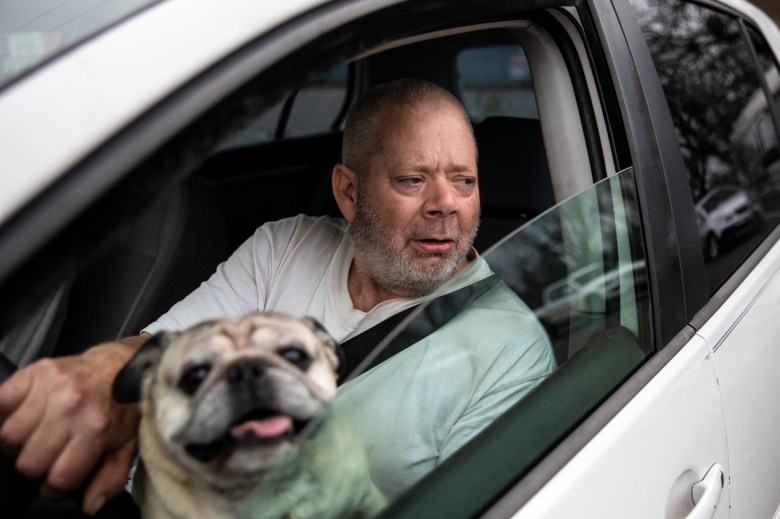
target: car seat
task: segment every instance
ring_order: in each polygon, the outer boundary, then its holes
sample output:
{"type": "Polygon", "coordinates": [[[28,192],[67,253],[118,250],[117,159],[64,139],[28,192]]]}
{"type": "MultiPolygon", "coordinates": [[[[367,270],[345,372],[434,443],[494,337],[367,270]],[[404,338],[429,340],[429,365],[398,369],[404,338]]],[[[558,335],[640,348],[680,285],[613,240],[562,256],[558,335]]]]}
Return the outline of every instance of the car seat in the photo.
{"type": "Polygon", "coordinates": [[[56,355],[76,353],[91,345],[135,334],[208,278],[220,261],[226,259],[226,224],[219,198],[209,183],[200,177],[191,177],[158,199],[132,224],[123,240],[104,257],[75,279],[68,300],[68,309],[55,351],[56,355]]]}
{"type": "Polygon", "coordinates": [[[475,245],[478,251],[482,252],[515,229],[555,204],[554,194],[539,121],[535,119],[498,116],[487,118],[473,127],[478,146],[478,161],[480,193],[482,208],[482,218],[475,245]]]}

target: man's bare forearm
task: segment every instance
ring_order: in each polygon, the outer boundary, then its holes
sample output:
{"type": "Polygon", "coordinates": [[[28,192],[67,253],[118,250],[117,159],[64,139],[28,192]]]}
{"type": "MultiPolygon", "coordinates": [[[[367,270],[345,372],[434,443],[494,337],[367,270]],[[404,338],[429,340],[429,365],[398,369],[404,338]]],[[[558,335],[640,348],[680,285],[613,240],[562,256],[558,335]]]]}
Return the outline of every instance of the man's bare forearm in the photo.
{"type": "Polygon", "coordinates": [[[44,481],[40,492],[45,496],[60,497],[85,484],[83,509],[92,514],[110,497],[123,489],[136,446],[136,432],[140,416],[138,406],[116,403],[111,396],[111,387],[117,373],[133,355],[151,336],[147,333],[95,346],[76,356],[42,359],[19,371],[0,387],[0,444],[6,452],[17,455],[17,470],[28,477],[44,481]]]}
{"type": "Polygon", "coordinates": [[[82,354],[85,356],[93,356],[98,354],[104,357],[107,355],[115,359],[116,362],[124,363],[147,341],[151,338],[151,335],[145,332],[135,336],[131,336],[120,339],[116,341],[102,343],[87,350],[82,354]]]}

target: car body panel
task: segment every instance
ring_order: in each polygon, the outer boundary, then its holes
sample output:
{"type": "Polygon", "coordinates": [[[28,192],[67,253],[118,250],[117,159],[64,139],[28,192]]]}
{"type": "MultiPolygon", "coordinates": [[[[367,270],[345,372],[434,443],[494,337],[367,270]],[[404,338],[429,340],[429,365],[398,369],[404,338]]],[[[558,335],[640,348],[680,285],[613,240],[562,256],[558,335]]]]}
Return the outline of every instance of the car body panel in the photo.
{"type": "Polygon", "coordinates": [[[769,447],[775,444],[777,431],[780,427],[776,395],[780,395],[780,378],[777,373],[780,360],[777,335],[769,330],[776,330],[780,303],[780,243],[776,243],[761,261],[726,301],[698,331],[698,336],[706,340],[715,353],[713,357],[723,402],[730,453],[730,481],[732,497],[731,504],[734,517],[769,517],[780,502],[777,490],[780,486],[780,449],[769,447]]]}
{"type": "MultiPolygon", "coordinates": [[[[513,517],[517,519],[546,517],[655,518],[667,516],[667,507],[686,508],[686,496],[676,488],[700,480],[714,463],[719,463],[728,469],[728,452],[722,410],[715,371],[706,342],[696,336],[576,455],[513,517]]],[[[721,493],[716,517],[728,517],[728,490],[721,493]]]]}

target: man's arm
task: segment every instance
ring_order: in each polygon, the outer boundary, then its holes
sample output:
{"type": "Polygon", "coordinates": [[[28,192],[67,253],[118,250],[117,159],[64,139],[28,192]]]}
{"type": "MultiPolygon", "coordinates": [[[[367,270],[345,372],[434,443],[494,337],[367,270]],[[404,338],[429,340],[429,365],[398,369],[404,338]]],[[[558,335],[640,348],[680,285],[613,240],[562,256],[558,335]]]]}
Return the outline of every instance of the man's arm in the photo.
{"type": "Polygon", "coordinates": [[[544,380],[546,375],[535,379],[527,380],[510,387],[484,397],[474,406],[466,411],[460,419],[454,424],[441,446],[437,463],[439,464],[456,452],[504,413],[528,394],[533,388],[544,380]]]}
{"type": "Polygon", "coordinates": [[[32,479],[42,479],[41,495],[50,498],[60,498],[87,483],[82,506],[86,513],[95,514],[107,500],[120,492],[124,486],[136,451],[138,425],[140,417],[137,405],[121,405],[112,400],[111,389],[115,375],[132,355],[151,335],[141,335],[95,346],[77,356],[42,359],[19,371],[0,387],[0,446],[6,453],[16,457],[16,466],[20,473],[32,479]]]}

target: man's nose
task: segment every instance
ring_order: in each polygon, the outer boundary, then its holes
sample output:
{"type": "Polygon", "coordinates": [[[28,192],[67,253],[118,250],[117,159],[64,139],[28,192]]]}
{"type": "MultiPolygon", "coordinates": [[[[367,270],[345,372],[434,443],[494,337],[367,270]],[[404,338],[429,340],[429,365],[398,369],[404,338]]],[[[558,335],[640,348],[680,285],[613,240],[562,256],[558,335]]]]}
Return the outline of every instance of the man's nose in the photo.
{"type": "Polygon", "coordinates": [[[434,179],[427,187],[426,191],[425,212],[428,216],[441,218],[450,216],[457,211],[457,201],[455,196],[454,189],[448,179],[434,179]]]}

